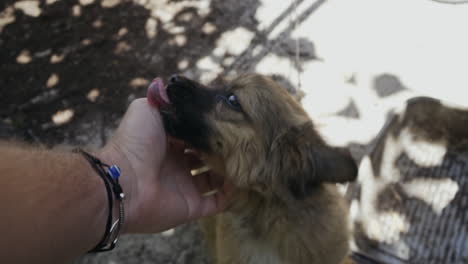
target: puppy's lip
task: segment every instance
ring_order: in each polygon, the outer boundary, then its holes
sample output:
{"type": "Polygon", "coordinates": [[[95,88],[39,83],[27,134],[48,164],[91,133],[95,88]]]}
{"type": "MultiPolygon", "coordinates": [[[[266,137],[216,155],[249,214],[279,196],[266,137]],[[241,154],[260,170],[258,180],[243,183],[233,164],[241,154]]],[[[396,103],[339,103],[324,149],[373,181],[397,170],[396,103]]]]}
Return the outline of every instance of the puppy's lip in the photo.
{"type": "Polygon", "coordinates": [[[164,83],[161,78],[155,78],[151,83],[148,88],[147,93],[147,98],[149,103],[154,106],[161,108],[162,106],[169,105],[170,101],[167,94],[167,86],[164,85],[164,83]]]}

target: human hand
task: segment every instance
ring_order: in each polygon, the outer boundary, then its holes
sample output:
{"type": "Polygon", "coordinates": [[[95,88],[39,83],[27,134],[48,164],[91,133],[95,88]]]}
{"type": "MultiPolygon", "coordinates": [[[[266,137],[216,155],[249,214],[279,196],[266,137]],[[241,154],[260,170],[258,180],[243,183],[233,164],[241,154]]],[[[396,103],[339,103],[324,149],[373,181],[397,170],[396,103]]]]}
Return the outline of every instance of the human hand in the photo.
{"type": "Polygon", "coordinates": [[[159,232],[201,217],[218,213],[226,207],[230,187],[211,172],[206,172],[193,177],[189,171],[200,167],[201,163],[193,153],[184,154],[184,144],[167,138],[159,112],[157,108],[150,106],[146,99],[142,98],[131,103],[115,134],[110,141],[97,155],[105,162],[120,166],[122,173],[120,180],[123,189],[126,195],[125,201],[125,218],[124,231],[128,233],[140,233],[159,232]],[[202,194],[215,188],[219,189],[217,193],[206,197],[202,194]]]}

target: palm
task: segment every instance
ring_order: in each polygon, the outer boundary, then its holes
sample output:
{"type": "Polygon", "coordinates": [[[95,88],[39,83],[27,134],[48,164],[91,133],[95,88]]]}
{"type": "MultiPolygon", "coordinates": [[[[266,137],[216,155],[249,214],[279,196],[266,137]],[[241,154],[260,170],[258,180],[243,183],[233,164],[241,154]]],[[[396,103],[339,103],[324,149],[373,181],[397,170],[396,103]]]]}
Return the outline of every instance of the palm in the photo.
{"type": "Polygon", "coordinates": [[[132,175],[132,183],[128,185],[132,190],[132,202],[130,206],[134,208],[129,214],[133,215],[131,221],[132,226],[129,231],[138,232],[158,232],[199,217],[217,212],[224,206],[225,198],[222,192],[216,195],[205,197],[200,194],[213,188],[210,183],[211,177],[208,173],[194,177],[190,175],[190,170],[196,167],[197,163],[193,156],[184,154],[183,146],[168,143],[159,113],[156,108],[151,108],[143,98],[132,103],[111,143],[120,151],[127,164],[128,170],[132,175]]]}

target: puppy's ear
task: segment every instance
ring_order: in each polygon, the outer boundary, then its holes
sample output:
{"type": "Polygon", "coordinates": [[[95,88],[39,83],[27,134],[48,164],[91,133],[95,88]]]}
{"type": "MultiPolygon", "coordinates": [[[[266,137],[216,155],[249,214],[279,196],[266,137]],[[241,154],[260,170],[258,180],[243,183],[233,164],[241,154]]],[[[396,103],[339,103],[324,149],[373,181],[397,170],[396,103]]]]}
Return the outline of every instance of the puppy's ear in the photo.
{"type": "Polygon", "coordinates": [[[338,148],[331,147],[325,144],[313,127],[311,123],[291,128],[277,140],[274,145],[275,151],[272,153],[277,161],[277,171],[280,175],[281,181],[281,185],[285,186],[295,199],[303,199],[310,193],[316,185],[323,182],[334,183],[342,183],[355,180],[357,176],[357,165],[347,150],[338,148]]]}

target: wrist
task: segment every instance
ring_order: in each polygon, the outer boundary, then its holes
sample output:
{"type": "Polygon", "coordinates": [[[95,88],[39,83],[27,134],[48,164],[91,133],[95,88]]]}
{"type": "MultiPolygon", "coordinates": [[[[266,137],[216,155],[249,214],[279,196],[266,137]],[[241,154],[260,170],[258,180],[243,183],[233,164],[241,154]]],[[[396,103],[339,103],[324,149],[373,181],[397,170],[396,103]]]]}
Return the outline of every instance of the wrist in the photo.
{"type": "MultiPolygon", "coordinates": [[[[120,168],[121,174],[119,178],[119,182],[126,197],[122,201],[124,206],[125,220],[120,233],[128,232],[131,228],[134,221],[134,217],[136,209],[136,201],[135,197],[136,191],[136,178],[132,167],[129,161],[118,146],[111,143],[95,153],[96,157],[100,159],[103,162],[110,165],[116,165],[120,168]]],[[[114,210],[114,215],[117,215],[115,211],[118,210],[118,206],[114,206],[114,210]]]]}

